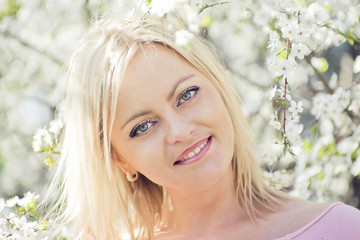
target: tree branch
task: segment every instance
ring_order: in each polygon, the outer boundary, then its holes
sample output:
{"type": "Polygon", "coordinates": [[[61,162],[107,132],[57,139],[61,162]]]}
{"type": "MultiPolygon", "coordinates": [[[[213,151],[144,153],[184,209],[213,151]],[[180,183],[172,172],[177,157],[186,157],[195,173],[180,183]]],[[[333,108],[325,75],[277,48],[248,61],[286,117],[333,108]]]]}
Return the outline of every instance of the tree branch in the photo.
{"type": "Polygon", "coordinates": [[[43,50],[39,49],[22,39],[20,37],[13,34],[8,31],[0,31],[0,34],[7,38],[11,38],[15,39],[22,45],[40,54],[45,56],[50,59],[54,62],[59,65],[63,65],[63,61],[51,54],[43,50]]]}
{"type": "Polygon", "coordinates": [[[203,12],[205,9],[219,5],[221,5],[225,4],[230,3],[229,1],[227,2],[222,2],[211,4],[204,4],[202,8],[200,8],[198,12],[199,14],[203,12]]]}
{"type": "MultiPolygon", "coordinates": [[[[286,122],[287,118],[286,117],[287,109],[288,108],[284,107],[283,114],[283,131],[284,143],[284,147],[287,148],[289,144],[288,143],[288,139],[286,133],[286,122]]],[[[288,84],[288,80],[285,76],[284,81],[284,92],[283,97],[284,103],[286,100],[287,90],[288,84]]],[[[289,49],[291,48],[291,44],[289,39],[287,39],[286,42],[286,59],[288,59],[289,55],[289,49]]]]}
{"type": "Polygon", "coordinates": [[[328,93],[334,94],[332,93],[334,93],[333,89],[331,89],[326,79],[312,64],[309,58],[309,57],[306,56],[305,58],[307,63],[309,64],[314,71],[316,76],[323,84],[328,93]]]}

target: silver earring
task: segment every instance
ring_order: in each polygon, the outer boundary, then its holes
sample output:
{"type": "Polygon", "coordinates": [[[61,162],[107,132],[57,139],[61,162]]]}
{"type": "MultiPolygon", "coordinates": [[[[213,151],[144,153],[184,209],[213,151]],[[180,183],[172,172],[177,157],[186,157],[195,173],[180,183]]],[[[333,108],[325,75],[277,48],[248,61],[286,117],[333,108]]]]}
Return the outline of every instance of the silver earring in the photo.
{"type": "Polygon", "coordinates": [[[138,178],[138,172],[137,172],[133,174],[129,172],[127,172],[126,175],[127,180],[130,182],[135,182],[138,178]]]}

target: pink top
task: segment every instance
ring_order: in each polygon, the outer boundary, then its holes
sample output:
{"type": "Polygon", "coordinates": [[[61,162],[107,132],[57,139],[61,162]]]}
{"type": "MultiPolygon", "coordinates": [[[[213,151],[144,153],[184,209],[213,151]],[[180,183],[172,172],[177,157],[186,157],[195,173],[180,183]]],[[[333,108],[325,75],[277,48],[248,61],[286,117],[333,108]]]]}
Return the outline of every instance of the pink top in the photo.
{"type": "Polygon", "coordinates": [[[360,211],[353,207],[346,205],[342,203],[338,202],[333,204],[308,224],[298,230],[283,237],[274,240],[360,240],[360,211]]]}

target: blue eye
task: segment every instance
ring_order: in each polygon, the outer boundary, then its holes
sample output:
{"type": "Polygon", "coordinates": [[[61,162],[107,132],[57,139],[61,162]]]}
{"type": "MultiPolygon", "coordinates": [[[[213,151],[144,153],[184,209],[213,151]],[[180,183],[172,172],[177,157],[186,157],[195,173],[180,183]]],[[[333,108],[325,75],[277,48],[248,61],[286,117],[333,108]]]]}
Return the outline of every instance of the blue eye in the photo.
{"type": "Polygon", "coordinates": [[[155,124],[156,124],[156,121],[154,120],[148,119],[138,124],[131,130],[130,135],[131,138],[140,136],[147,133],[151,127],[155,124]]]}
{"type": "Polygon", "coordinates": [[[192,99],[199,89],[199,87],[193,86],[195,87],[191,87],[186,90],[180,94],[180,97],[179,95],[177,106],[179,106],[184,103],[187,102],[192,99]]]}

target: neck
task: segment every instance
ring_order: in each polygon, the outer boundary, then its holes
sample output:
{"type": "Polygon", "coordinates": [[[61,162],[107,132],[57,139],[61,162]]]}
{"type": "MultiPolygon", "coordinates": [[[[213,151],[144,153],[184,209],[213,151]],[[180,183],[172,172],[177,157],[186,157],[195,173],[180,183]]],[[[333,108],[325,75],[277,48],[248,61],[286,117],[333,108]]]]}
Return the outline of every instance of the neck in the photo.
{"type": "Polygon", "coordinates": [[[188,189],[183,191],[178,190],[168,189],[169,197],[170,195],[171,208],[166,217],[167,229],[171,229],[174,233],[185,233],[193,235],[199,235],[204,236],[204,232],[210,233],[215,230],[226,226],[230,226],[240,221],[246,219],[244,211],[239,204],[235,191],[231,166],[226,174],[210,188],[206,188],[202,190],[190,191],[188,189]]]}

